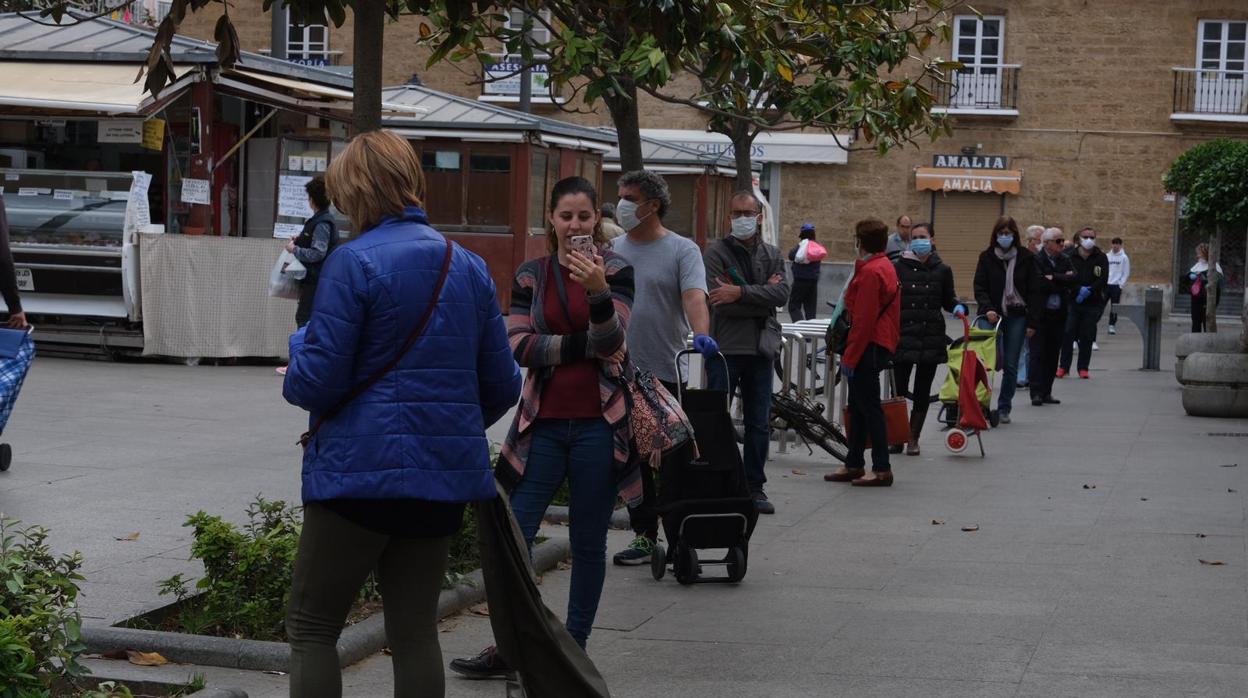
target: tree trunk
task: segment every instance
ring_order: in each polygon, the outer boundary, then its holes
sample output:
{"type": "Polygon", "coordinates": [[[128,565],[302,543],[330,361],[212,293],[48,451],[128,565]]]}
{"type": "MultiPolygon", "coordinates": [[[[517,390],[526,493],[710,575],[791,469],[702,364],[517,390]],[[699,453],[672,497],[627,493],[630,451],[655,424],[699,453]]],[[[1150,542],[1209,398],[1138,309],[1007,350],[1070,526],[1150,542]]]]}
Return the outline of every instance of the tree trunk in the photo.
{"type": "Polygon", "coordinates": [[[1209,260],[1207,300],[1206,318],[1207,332],[1217,333],[1216,317],[1219,300],[1219,291],[1218,291],[1220,276],[1217,272],[1220,254],[1220,245],[1222,237],[1222,226],[1219,224],[1209,244],[1209,260]]]}
{"type": "Polygon", "coordinates": [[[357,133],[380,130],[381,125],[383,36],[385,17],[385,5],[383,0],[357,0],[354,4],[354,40],[353,73],[354,79],[353,126],[357,133]]]}
{"type": "Polygon", "coordinates": [[[734,119],[728,134],[733,144],[736,173],[735,185],[737,190],[753,191],[753,178],[751,153],[753,140],[757,134],[752,134],[748,123],[742,120],[734,119]]]}
{"type": "Polygon", "coordinates": [[[636,85],[632,78],[621,78],[617,81],[625,90],[625,94],[608,93],[603,98],[611,115],[617,134],[621,172],[628,172],[643,169],[644,163],[641,146],[639,117],[636,85]]]}

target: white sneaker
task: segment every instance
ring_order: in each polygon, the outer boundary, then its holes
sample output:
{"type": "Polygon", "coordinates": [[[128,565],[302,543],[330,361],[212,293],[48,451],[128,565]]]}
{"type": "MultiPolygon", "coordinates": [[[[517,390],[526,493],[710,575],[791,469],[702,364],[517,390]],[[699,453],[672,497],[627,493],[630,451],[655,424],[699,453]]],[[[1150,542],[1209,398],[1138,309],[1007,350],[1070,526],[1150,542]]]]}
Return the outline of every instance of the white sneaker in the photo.
{"type": "Polygon", "coordinates": [[[1092,346],[1093,351],[1099,351],[1099,344],[1094,341],[1094,342],[1092,346]]]}
{"type": "Polygon", "coordinates": [[[1112,335],[1116,335],[1116,327],[1113,325],[1109,325],[1108,328],[1108,334],[1112,335]]]}

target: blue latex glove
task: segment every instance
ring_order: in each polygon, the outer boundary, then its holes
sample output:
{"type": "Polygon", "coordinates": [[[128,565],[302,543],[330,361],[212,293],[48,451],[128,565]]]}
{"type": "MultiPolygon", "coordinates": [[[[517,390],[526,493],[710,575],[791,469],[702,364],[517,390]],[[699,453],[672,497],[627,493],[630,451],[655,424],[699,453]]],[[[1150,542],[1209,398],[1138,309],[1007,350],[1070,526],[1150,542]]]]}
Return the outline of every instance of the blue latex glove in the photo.
{"type": "Polygon", "coordinates": [[[956,317],[962,317],[966,316],[967,312],[966,306],[962,304],[959,304],[954,307],[953,314],[956,317]]]}
{"type": "Polygon", "coordinates": [[[1189,280],[1194,281],[1195,281],[1198,275],[1196,272],[1190,272],[1188,276],[1189,276],[1189,280]]]}
{"type": "Polygon", "coordinates": [[[693,340],[693,348],[708,359],[719,352],[719,347],[716,341],[708,335],[702,334],[696,334],[693,340]]]}
{"type": "Polygon", "coordinates": [[[839,369],[842,376],[843,376],[848,380],[852,380],[855,373],[855,369],[844,364],[842,364],[839,369]]]}
{"type": "Polygon", "coordinates": [[[1076,304],[1082,304],[1091,295],[1091,291],[1090,287],[1085,286],[1081,287],[1076,297],[1076,304]]]}

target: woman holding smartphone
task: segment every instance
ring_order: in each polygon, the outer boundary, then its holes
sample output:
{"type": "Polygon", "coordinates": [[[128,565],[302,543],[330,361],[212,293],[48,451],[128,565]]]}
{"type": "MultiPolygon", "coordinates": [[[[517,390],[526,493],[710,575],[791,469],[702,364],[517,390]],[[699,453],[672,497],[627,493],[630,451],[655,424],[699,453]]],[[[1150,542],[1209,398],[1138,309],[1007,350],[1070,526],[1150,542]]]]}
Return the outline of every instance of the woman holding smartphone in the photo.
{"type": "MultiPolygon", "coordinates": [[[[564,480],[569,484],[570,533],[572,569],[566,628],[583,648],[591,632],[605,577],[607,532],[617,495],[639,502],[642,494],[639,468],[630,456],[628,421],[623,389],[617,379],[625,351],[625,333],[633,297],[633,268],[606,246],[595,188],[581,177],[570,177],[555,183],[550,200],[548,242],[549,256],[527,261],[515,273],[507,331],[516,361],[528,369],[519,406],[496,467],[496,477],[510,493],[512,511],[530,547],[547,508],[564,480]]],[[[473,658],[453,660],[451,670],[473,678],[502,677],[510,670],[492,646],[473,658]]]]}

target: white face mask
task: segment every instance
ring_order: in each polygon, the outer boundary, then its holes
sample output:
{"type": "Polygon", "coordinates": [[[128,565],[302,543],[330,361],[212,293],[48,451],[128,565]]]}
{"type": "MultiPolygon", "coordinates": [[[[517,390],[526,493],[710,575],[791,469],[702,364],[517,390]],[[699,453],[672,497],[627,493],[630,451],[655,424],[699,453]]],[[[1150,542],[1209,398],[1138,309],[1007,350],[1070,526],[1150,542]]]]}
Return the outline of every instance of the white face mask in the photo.
{"type": "Polygon", "coordinates": [[[639,204],[621,198],[616,205],[616,222],[628,233],[640,225],[642,219],[637,216],[637,212],[639,204]]]}
{"type": "Polygon", "coordinates": [[[739,217],[731,220],[731,234],[735,239],[744,240],[752,238],[757,232],[757,219],[754,217],[739,217]]]}
{"type": "Polygon", "coordinates": [[[1095,246],[1095,240],[1088,238],[1082,238],[1081,243],[1083,249],[1088,250],[1092,250],[1095,246]]]}

